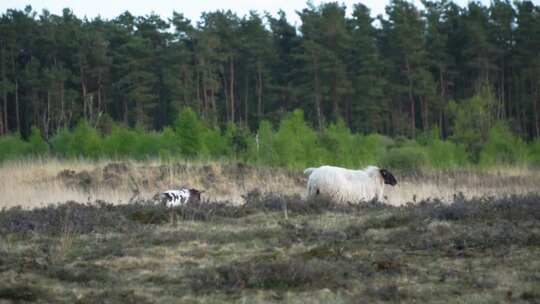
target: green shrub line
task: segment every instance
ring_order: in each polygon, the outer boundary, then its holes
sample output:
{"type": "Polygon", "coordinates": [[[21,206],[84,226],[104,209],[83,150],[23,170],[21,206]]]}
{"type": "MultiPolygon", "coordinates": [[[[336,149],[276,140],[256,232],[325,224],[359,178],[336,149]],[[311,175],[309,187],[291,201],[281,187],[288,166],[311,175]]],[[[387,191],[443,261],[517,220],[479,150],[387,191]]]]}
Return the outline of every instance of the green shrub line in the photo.
{"type": "MultiPolygon", "coordinates": [[[[412,171],[422,169],[447,169],[467,167],[486,168],[504,165],[512,166],[517,165],[540,167],[540,140],[527,143],[518,137],[502,122],[495,123],[488,131],[483,142],[467,142],[465,138],[456,136],[442,141],[436,129],[425,132],[414,140],[400,137],[392,138],[378,134],[366,134],[352,133],[341,120],[328,126],[318,133],[305,121],[303,110],[297,110],[287,114],[275,129],[269,121],[262,121],[255,133],[234,124],[227,125],[223,130],[207,126],[191,108],[185,108],[173,125],[158,132],[145,130],[139,127],[129,128],[116,124],[109,131],[103,131],[82,120],[72,129],[62,129],[46,142],[41,135],[39,129],[34,127],[27,141],[15,134],[0,137],[0,161],[21,158],[39,157],[133,159],[142,160],[150,158],[171,159],[220,159],[239,160],[254,164],[286,167],[294,169],[327,164],[349,167],[361,167],[372,163],[398,170],[412,171]]],[[[478,141],[477,137],[470,136],[474,141],[478,141]]]]}

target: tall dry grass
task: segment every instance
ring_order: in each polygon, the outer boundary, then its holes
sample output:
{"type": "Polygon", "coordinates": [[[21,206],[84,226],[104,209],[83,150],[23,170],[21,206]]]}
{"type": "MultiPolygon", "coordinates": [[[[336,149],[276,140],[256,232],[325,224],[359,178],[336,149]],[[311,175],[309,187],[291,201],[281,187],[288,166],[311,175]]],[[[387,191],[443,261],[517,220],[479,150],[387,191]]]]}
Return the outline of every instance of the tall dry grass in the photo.
{"type": "MultiPolygon", "coordinates": [[[[153,159],[145,161],[125,161],[117,162],[109,160],[64,160],[47,158],[19,161],[11,161],[0,164],[0,208],[19,205],[28,208],[72,200],[79,202],[92,202],[96,200],[102,200],[113,203],[127,203],[133,198],[149,198],[160,191],[181,186],[189,186],[204,190],[203,198],[213,200],[227,200],[237,204],[243,203],[243,195],[254,189],[264,192],[272,192],[282,194],[304,194],[305,178],[300,171],[252,166],[233,162],[202,161],[169,162],[153,159]]],[[[486,170],[439,171],[425,172],[418,174],[397,174],[398,186],[386,188],[387,202],[394,205],[400,205],[428,198],[439,198],[450,201],[457,194],[462,193],[466,198],[482,196],[501,196],[537,192],[540,184],[540,172],[523,167],[511,167],[486,170]]]]}

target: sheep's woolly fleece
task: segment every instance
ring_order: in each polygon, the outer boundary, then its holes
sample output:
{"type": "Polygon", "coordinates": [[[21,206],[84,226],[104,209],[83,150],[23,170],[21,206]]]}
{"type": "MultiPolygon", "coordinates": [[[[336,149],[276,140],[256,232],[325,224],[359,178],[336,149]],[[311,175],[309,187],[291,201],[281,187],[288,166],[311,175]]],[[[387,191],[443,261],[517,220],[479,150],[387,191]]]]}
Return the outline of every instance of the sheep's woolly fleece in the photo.
{"type": "Polygon", "coordinates": [[[368,201],[376,198],[383,199],[384,181],[380,174],[380,169],[375,166],[369,166],[361,170],[352,170],[339,167],[329,166],[322,166],[318,168],[307,168],[303,173],[309,176],[307,184],[307,188],[308,196],[321,195],[326,196],[338,203],[357,203],[363,201],[368,201]]]}

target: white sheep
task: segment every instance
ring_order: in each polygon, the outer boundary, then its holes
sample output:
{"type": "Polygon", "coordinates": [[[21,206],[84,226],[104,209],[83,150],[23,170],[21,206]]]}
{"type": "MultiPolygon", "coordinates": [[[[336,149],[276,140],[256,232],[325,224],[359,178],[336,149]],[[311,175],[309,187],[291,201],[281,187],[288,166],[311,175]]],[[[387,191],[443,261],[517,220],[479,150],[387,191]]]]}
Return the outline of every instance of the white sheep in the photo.
{"type": "Polygon", "coordinates": [[[169,190],[162,192],[160,196],[163,202],[170,210],[170,221],[172,225],[176,227],[177,221],[175,208],[186,204],[189,202],[199,202],[201,198],[201,193],[204,192],[196,189],[181,187],[183,188],[173,190],[169,190]]]}
{"type": "Polygon", "coordinates": [[[200,201],[200,197],[201,191],[191,188],[186,188],[184,187],[179,189],[171,190],[164,191],[161,195],[163,201],[165,202],[166,206],[170,208],[180,206],[185,204],[189,201],[200,201]]]}
{"type": "Polygon", "coordinates": [[[307,189],[308,197],[312,197],[318,195],[323,195],[338,203],[347,203],[345,202],[357,203],[363,201],[369,201],[373,199],[383,200],[384,185],[388,184],[393,186],[397,184],[395,177],[387,170],[379,168],[375,166],[369,166],[361,170],[352,170],[344,168],[331,166],[323,166],[316,168],[307,168],[303,173],[309,176],[307,184],[307,189]]]}

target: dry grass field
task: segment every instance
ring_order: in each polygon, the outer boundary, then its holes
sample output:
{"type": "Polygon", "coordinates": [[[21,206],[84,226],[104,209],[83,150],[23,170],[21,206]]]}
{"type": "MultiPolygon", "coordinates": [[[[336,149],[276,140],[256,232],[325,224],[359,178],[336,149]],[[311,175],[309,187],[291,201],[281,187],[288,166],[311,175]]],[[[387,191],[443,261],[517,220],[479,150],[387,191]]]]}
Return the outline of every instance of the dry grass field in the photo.
{"type": "Polygon", "coordinates": [[[6,163],[1,166],[0,216],[0,303],[36,302],[41,303],[413,303],[540,303],[540,201],[538,172],[518,168],[486,172],[464,171],[398,174],[399,187],[389,190],[387,204],[372,202],[356,205],[337,205],[321,200],[307,200],[302,196],[305,179],[300,172],[281,169],[259,168],[237,163],[184,163],[37,160],[29,163],[6,163]],[[169,220],[170,211],[150,199],[156,192],[176,185],[188,185],[206,190],[203,202],[177,208],[178,224],[173,226],[169,220]]]}
{"type": "MultiPolygon", "coordinates": [[[[144,162],[130,161],[116,162],[103,160],[99,161],[77,160],[38,159],[31,161],[19,161],[0,163],[0,208],[4,207],[21,206],[26,209],[65,201],[90,202],[102,200],[112,203],[126,203],[134,199],[147,199],[161,191],[180,186],[188,186],[204,190],[204,198],[210,200],[229,201],[235,204],[244,204],[243,195],[256,189],[264,193],[295,194],[304,195],[306,179],[300,171],[271,168],[260,168],[236,162],[176,162],[170,163],[154,160],[144,162]]],[[[443,172],[437,171],[414,174],[397,174],[398,186],[386,188],[387,203],[396,206],[429,198],[440,198],[447,201],[452,200],[454,195],[461,193],[467,198],[486,196],[498,197],[515,194],[524,194],[537,192],[540,184],[540,171],[525,168],[514,167],[493,169],[486,171],[464,170],[443,172]]]]}

